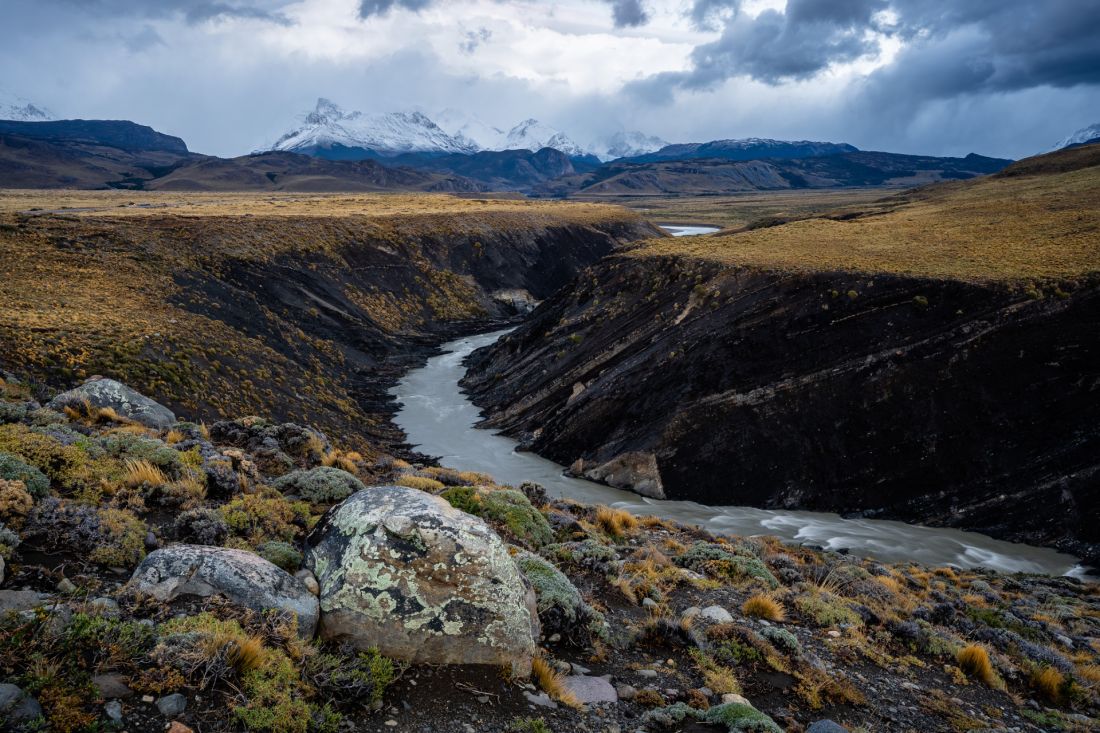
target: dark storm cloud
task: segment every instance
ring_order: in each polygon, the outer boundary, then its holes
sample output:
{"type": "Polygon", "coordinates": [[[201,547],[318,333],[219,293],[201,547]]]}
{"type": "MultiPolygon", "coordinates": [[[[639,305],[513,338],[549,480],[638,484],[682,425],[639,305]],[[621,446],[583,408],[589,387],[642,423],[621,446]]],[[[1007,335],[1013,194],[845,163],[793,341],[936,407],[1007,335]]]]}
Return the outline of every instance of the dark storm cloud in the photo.
{"type": "Polygon", "coordinates": [[[697,28],[705,30],[713,30],[724,14],[735,15],[740,10],[741,0],[695,0],[688,14],[697,28]]]}
{"type": "Polygon", "coordinates": [[[419,11],[433,4],[436,0],[360,0],[359,12],[359,16],[365,19],[377,15],[383,15],[396,8],[400,8],[413,11],[419,11]]]}
{"type": "Polygon", "coordinates": [[[891,63],[873,73],[867,90],[881,102],[893,97],[946,98],[957,95],[1026,89],[1044,85],[1063,87],[1100,83],[1100,0],[1046,0],[966,0],[789,0],[784,11],[765,10],[754,18],[738,13],[739,2],[718,0],[697,0],[688,13],[695,23],[705,25],[723,10],[728,12],[720,39],[694,48],[690,71],[656,75],[628,85],[628,91],[639,98],[654,101],[669,101],[677,89],[711,89],[731,78],[742,77],[772,85],[811,78],[832,66],[877,54],[882,36],[894,36],[903,41],[903,49],[891,63]]]}
{"type": "Polygon", "coordinates": [[[639,0],[609,0],[612,8],[612,19],[616,27],[638,27],[648,22],[649,16],[644,4],[639,0]]]}

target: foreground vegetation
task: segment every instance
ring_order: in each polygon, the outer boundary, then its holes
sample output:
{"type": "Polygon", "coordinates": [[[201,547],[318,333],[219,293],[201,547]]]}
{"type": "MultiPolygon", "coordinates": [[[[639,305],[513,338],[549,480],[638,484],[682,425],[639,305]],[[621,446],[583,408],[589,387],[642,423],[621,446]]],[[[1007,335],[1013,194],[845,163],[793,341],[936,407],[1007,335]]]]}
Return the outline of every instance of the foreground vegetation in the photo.
{"type": "Polygon", "coordinates": [[[388,719],[401,729],[461,730],[473,720],[486,731],[608,729],[677,730],[698,720],[728,731],[794,730],[829,717],[856,730],[1086,730],[1100,708],[1100,598],[1095,585],[1064,579],[876,563],[758,538],[716,537],[691,527],[547,497],[538,486],[499,487],[488,476],[339,451],[315,429],[251,418],[204,425],[182,422],[157,432],[110,411],[79,405],[62,414],[37,406],[30,386],[11,377],[0,383],[0,552],[7,564],[0,605],[12,611],[0,616],[0,677],[37,699],[44,712],[24,730],[82,731],[109,730],[117,713],[128,730],[161,730],[172,719],[198,730],[301,731],[372,730],[388,719]],[[407,668],[398,661],[297,637],[292,617],[248,610],[217,596],[159,603],[122,583],[150,549],[181,541],[255,551],[292,573],[300,569],[302,540],[327,508],[364,486],[392,482],[441,495],[453,505],[486,520],[509,544],[537,595],[543,646],[531,683],[494,670],[407,668]],[[619,702],[582,704],[568,685],[578,672],[610,676],[619,702]],[[157,707],[179,693],[183,708],[157,707]]]}

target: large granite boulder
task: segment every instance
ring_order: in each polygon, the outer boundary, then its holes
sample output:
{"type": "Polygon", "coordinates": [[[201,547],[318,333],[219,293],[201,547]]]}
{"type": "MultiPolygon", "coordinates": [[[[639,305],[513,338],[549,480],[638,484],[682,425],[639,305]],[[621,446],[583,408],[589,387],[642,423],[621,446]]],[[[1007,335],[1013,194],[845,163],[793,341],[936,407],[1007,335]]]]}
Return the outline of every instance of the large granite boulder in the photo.
{"type": "Polygon", "coordinates": [[[181,596],[196,596],[203,597],[219,594],[240,605],[259,611],[271,609],[293,612],[297,618],[299,635],[308,639],[314,635],[318,619],[318,602],[301,581],[262,557],[244,550],[198,545],[180,544],[157,550],[149,554],[135,570],[129,582],[131,589],[151,595],[164,603],[181,596]]]}
{"type": "Polygon", "coordinates": [[[539,627],[534,594],[498,535],[480,519],[453,508],[445,500],[418,490],[393,485],[361,490],[328,512],[308,538],[304,566],[313,572],[320,584],[320,637],[364,648],[376,647],[384,655],[418,663],[453,664],[510,664],[519,675],[529,673],[539,627]]]}
{"type": "Polygon", "coordinates": [[[115,380],[104,378],[94,378],[73,389],[57,395],[48,405],[52,409],[61,410],[66,406],[81,403],[85,400],[94,407],[114,409],[118,415],[156,429],[167,429],[175,423],[176,417],[169,409],[115,380]]]}

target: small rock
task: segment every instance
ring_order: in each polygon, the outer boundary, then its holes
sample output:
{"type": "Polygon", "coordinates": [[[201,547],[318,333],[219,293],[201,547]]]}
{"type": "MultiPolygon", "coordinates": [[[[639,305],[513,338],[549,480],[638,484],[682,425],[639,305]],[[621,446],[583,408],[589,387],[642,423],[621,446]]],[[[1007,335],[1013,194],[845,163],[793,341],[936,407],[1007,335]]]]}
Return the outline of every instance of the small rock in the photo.
{"type": "Polygon", "coordinates": [[[524,696],[529,703],[538,706],[550,708],[557,708],[557,704],[544,692],[534,694],[525,691],[524,696]]]}
{"type": "Polygon", "coordinates": [[[848,729],[838,724],[831,720],[825,719],[813,723],[807,728],[806,733],[849,733],[848,729]]]}
{"type": "Polygon", "coordinates": [[[392,719],[387,719],[384,724],[389,727],[395,727],[399,724],[396,720],[392,719]]]}
{"type": "Polygon", "coordinates": [[[651,597],[647,597],[643,599],[643,600],[641,605],[645,608],[656,608],[658,604],[651,597]]]}
{"type": "Polygon", "coordinates": [[[146,535],[144,541],[145,549],[151,551],[157,549],[159,546],[159,541],[154,533],[150,531],[146,535]]]}
{"type": "Polygon", "coordinates": [[[547,641],[550,643],[555,644],[561,641],[562,637],[560,633],[555,633],[548,637],[547,641]]]}
{"type": "Polygon", "coordinates": [[[159,430],[170,428],[175,422],[175,416],[170,410],[115,380],[102,378],[93,378],[86,381],[83,385],[58,395],[47,406],[60,412],[65,406],[86,401],[93,406],[101,408],[112,408],[121,416],[159,430]]]}
{"type": "Polygon", "coordinates": [[[92,682],[97,688],[103,698],[107,699],[126,698],[131,697],[134,693],[125,682],[125,678],[118,674],[104,674],[92,677],[92,682]]]}
{"type": "Polygon", "coordinates": [[[728,704],[735,703],[749,706],[753,706],[750,701],[742,695],[734,693],[726,693],[721,696],[721,700],[722,704],[728,704]]]}
{"type": "Polygon", "coordinates": [[[918,691],[921,689],[919,685],[908,681],[903,681],[900,686],[904,689],[912,691],[918,691]]]}
{"type": "Polygon", "coordinates": [[[698,692],[708,699],[712,698],[715,694],[713,690],[708,687],[705,686],[698,688],[698,692]]]}
{"type": "Polygon", "coordinates": [[[120,615],[120,608],[117,602],[111,598],[103,597],[98,597],[93,599],[88,603],[89,609],[102,615],[114,618],[120,615]]]}
{"type": "Polygon", "coordinates": [[[6,723],[16,726],[34,720],[43,714],[42,708],[36,700],[16,685],[4,683],[0,685],[0,716],[6,723]]]}
{"type": "Polygon", "coordinates": [[[143,703],[153,703],[155,699],[153,696],[149,695],[143,695],[141,699],[143,703]]]}
{"type": "Polygon", "coordinates": [[[177,721],[173,721],[165,733],[194,733],[192,729],[185,725],[177,721]]]}
{"type": "Polygon", "coordinates": [[[33,609],[46,604],[47,597],[34,591],[24,590],[0,590],[0,617],[12,611],[16,613],[33,609]]]}
{"type": "Polygon", "coordinates": [[[585,675],[590,674],[591,670],[579,664],[575,663],[571,663],[571,669],[573,673],[581,675],[585,675]]]}
{"type": "Polygon", "coordinates": [[[320,588],[317,580],[313,573],[307,569],[300,569],[295,573],[295,577],[299,579],[309,592],[318,597],[320,593],[320,588]]]}
{"type": "Polygon", "coordinates": [[[716,623],[729,623],[733,621],[733,616],[724,607],[713,605],[702,609],[698,615],[702,619],[716,623]]]}
{"type": "Polygon", "coordinates": [[[477,701],[482,704],[486,704],[490,701],[490,697],[487,695],[480,695],[476,697],[477,701]]]}
{"type": "Polygon", "coordinates": [[[186,698],[181,693],[173,693],[157,700],[156,705],[161,714],[167,717],[175,717],[180,715],[186,710],[187,704],[186,698]]]}
{"type": "Polygon", "coordinates": [[[614,687],[606,678],[583,675],[572,675],[564,678],[562,682],[564,688],[571,693],[583,704],[608,702],[613,703],[618,701],[618,695],[614,687]]]}
{"type": "Polygon", "coordinates": [[[637,694],[637,689],[629,684],[620,684],[615,687],[618,697],[623,700],[632,700],[637,694]]]}
{"type": "Polygon", "coordinates": [[[77,589],[74,583],[67,578],[63,577],[57,584],[57,590],[62,593],[69,594],[74,593],[77,589]]]}
{"type": "Polygon", "coordinates": [[[121,724],[123,720],[122,707],[121,703],[116,700],[108,701],[104,706],[104,711],[108,718],[117,724],[121,724]]]}
{"type": "Polygon", "coordinates": [[[639,669],[636,673],[640,676],[648,678],[656,678],[658,675],[657,671],[652,669],[639,669]]]}
{"type": "Polygon", "coordinates": [[[841,636],[841,632],[840,632],[836,630],[829,630],[827,633],[828,636],[832,638],[838,638],[841,636]]]}

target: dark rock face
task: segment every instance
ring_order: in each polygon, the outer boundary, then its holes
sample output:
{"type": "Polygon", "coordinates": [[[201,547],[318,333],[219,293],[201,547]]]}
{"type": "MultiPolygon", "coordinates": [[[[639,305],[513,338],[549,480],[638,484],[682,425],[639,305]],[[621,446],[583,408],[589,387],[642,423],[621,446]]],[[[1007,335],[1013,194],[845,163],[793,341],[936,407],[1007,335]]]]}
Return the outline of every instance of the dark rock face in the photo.
{"type": "Polygon", "coordinates": [[[119,415],[156,429],[166,429],[172,426],[176,420],[175,416],[169,409],[146,397],[116,380],[101,378],[90,380],[75,388],[58,395],[48,405],[51,409],[60,410],[69,405],[87,400],[92,406],[100,408],[112,408],[119,415]]]}
{"type": "Polygon", "coordinates": [[[234,602],[257,611],[272,609],[291,612],[296,615],[299,634],[305,638],[312,638],[318,619],[318,601],[300,581],[270,562],[253,553],[235,549],[197,545],[175,545],[149,554],[135,570],[129,584],[136,590],[151,595],[161,602],[167,602],[181,596],[208,596],[219,593],[234,602]]]}
{"type": "Polygon", "coordinates": [[[534,592],[526,582],[499,536],[483,521],[451,507],[444,499],[416,490],[392,485],[361,490],[328,513],[307,540],[305,567],[315,574],[320,587],[321,620],[319,634],[326,639],[346,642],[363,649],[376,647],[382,654],[418,663],[441,664],[510,664],[519,673],[529,673],[538,626],[534,592]]]}
{"type": "Polygon", "coordinates": [[[671,498],[707,502],[854,512],[979,530],[1000,537],[1054,546],[1096,560],[1100,535],[1100,431],[1094,418],[1100,408],[1100,281],[1079,280],[1067,297],[1033,298],[1005,287],[889,276],[770,273],[672,259],[613,256],[600,263],[538,309],[527,324],[491,348],[474,353],[465,385],[489,414],[488,424],[526,441],[530,449],[584,473],[607,466],[657,465],[638,477],[671,498]]]}

